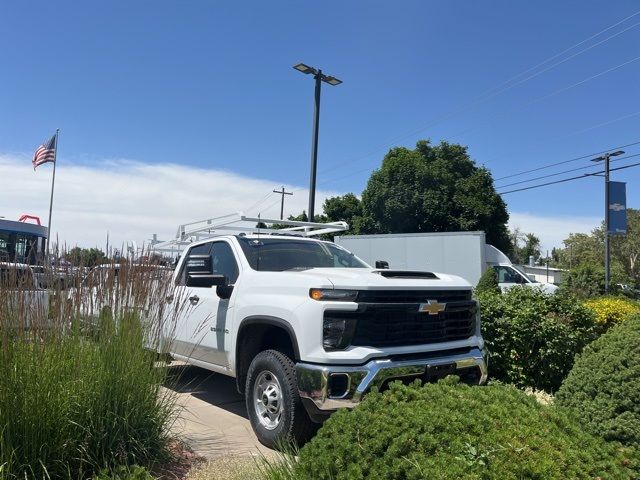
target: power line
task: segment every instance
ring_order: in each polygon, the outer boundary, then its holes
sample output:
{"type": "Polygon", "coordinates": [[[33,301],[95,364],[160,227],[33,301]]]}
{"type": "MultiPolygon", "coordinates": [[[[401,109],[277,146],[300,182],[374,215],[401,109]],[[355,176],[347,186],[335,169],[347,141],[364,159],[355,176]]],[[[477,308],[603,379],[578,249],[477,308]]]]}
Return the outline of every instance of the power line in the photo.
{"type": "MultiPolygon", "coordinates": [[[[594,157],[612,150],[621,149],[640,144],[640,141],[635,142],[620,146],[608,148],[608,149],[573,158],[567,160],[546,165],[532,169],[494,179],[496,182],[501,180],[534,172],[560,165],[588,158],[594,157]]],[[[363,172],[371,170],[371,167],[367,167],[357,171],[341,176],[333,178],[323,182],[319,182],[318,185],[325,185],[337,182],[363,172]]]]}
{"type": "Polygon", "coordinates": [[[258,201],[251,205],[252,206],[245,209],[244,210],[244,211],[249,212],[256,208],[261,204],[267,200],[269,196],[271,196],[273,192],[269,192],[258,201]]]}
{"type": "MultiPolygon", "coordinates": [[[[551,182],[536,185],[508,191],[504,192],[500,192],[497,194],[502,195],[539,188],[546,186],[562,183],[579,179],[587,178],[593,176],[599,175],[604,173],[604,170],[601,171],[568,178],[551,182]]],[[[640,166],[640,162],[629,165],[615,168],[609,171],[615,171],[640,166]]]]}
{"type": "Polygon", "coordinates": [[[590,126],[577,131],[571,132],[565,136],[569,136],[584,133],[591,130],[601,127],[609,125],[625,119],[640,115],[640,111],[637,111],[630,114],[627,114],[617,118],[600,123],[596,125],[590,126]]]}
{"type": "Polygon", "coordinates": [[[280,199],[277,199],[276,201],[272,203],[260,210],[259,214],[261,214],[266,211],[268,210],[274,206],[279,202],[280,202],[280,199]]]}
{"type": "Polygon", "coordinates": [[[498,192],[499,195],[504,195],[521,191],[523,191],[543,187],[545,186],[557,184],[588,177],[587,174],[582,175],[560,180],[541,184],[508,191],[504,192],[498,192]]]}
{"type": "Polygon", "coordinates": [[[560,165],[600,155],[609,151],[614,150],[625,148],[636,145],[640,144],[640,141],[636,141],[625,145],[614,147],[608,148],[604,150],[584,155],[567,160],[559,162],[548,164],[543,166],[513,174],[508,175],[494,179],[495,181],[499,181],[505,179],[523,175],[525,174],[534,172],[560,165]]]}
{"type": "MultiPolygon", "coordinates": [[[[640,60],[640,56],[637,57],[600,72],[568,86],[555,91],[532,100],[521,105],[518,111],[521,111],[522,108],[546,99],[576,87],[601,76],[611,72],[636,61],[640,60]]],[[[330,180],[318,184],[323,185],[341,180],[353,176],[370,169],[370,167],[367,167],[330,180]]],[[[467,133],[474,130],[473,127],[472,129],[468,129],[454,136],[454,137],[463,133],[467,133]]],[[[501,177],[505,179],[509,177],[501,177]]],[[[633,114],[626,117],[633,116],[633,114]]],[[[639,114],[640,112],[635,113],[639,114]]]]}
{"type": "MultiPolygon", "coordinates": [[[[577,171],[594,168],[598,168],[598,165],[587,165],[589,166],[580,167],[562,171],[551,174],[536,177],[529,179],[511,183],[504,185],[496,186],[496,188],[504,188],[525,183],[527,183],[545,178],[549,178],[572,172],[577,171]]],[[[616,159],[610,161],[613,162],[624,160],[635,157],[640,156],[640,153],[616,159]]]]}
{"type": "MultiPolygon", "coordinates": [[[[615,66],[606,69],[596,74],[590,76],[570,85],[533,99],[521,104],[517,110],[512,110],[504,113],[500,116],[509,116],[522,111],[522,109],[539,102],[547,99],[564,92],[588,82],[601,76],[616,70],[639,60],[640,60],[640,56],[638,56],[615,66]]],[[[469,128],[453,135],[455,137],[482,129],[488,125],[486,121],[483,125],[469,128]]],[[[488,117],[492,119],[495,118],[498,114],[493,114],[488,117]]]]}
{"type": "Polygon", "coordinates": [[[341,162],[320,171],[319,173],[325,173],[341,166],[345,163],[349,163],[366,158],[384,148],[388,148],[401,141],[454,116],[472,107],[485,102],[516,86],[520,85],[576,57],[612,39],[639,25],[640,21],[595,43],[559,61],[554,63],[546,68],[514,83],[511,82],[562,56],[567,53],[640,14],[640,10],[621,20],[564,50],[529,68],[508,79],[497,86],[483,92],[468,103],[448,111],[447,113],[411,132],[395,138],[364,155],[352,159],[346,162],[341,162]]]}

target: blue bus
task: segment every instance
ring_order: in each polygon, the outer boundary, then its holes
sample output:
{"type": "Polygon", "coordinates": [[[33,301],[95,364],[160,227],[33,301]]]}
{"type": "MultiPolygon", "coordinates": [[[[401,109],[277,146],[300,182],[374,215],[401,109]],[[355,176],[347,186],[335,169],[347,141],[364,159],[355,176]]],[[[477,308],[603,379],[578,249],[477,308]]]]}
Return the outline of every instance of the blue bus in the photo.
{"type": "Polygon", "coordinates": [[[42,264],[44,255],[44,251],[47,234],[47,227],[39,225],[16,221],[0,219],[0,262],[6,262],[25,263],[31,265],[42,264]]]}

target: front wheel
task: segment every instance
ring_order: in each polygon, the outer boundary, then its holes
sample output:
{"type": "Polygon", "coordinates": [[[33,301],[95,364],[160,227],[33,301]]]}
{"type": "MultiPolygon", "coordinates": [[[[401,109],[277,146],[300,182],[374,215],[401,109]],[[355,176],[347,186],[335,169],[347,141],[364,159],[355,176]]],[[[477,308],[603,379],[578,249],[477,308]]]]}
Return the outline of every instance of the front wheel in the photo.
{"type": "Polygon", "coordinates": [[[269,448],[276,448],[292,441],[299,445],[305,442],[313,433],[316,427],[307,414],[300,400],[298,390],[294,364],[290,358],[277,350],[267,350],[258,354],[251,363],[248,371],[245,392],[245,397],[248,415],[253,429],[260,442],[269,448]]]}

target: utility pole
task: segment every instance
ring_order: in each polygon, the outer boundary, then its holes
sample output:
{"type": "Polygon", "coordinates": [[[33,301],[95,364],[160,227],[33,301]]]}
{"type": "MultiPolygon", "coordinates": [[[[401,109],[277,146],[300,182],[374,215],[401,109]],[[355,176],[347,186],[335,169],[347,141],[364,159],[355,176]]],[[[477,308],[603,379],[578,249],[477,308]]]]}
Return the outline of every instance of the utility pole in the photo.
{"type": "Polygon", "coordinates": [[[280,219],[283,220],[284,201],[285,195],[293,195],[293,192],[287,192],[285,191],[285,187],[284,186],[279,190],[273,190],[274,193],[278,193],[282,196],[281,201],[281,208],[280,219]]]}
{"type": "Polygon", "coordinates": [[[592,160],[593,162],[604,161],[605,167],[605,230],[604,234],[605,252],[605,293],[609,293],[610,279],[610,223],[609,219],[610,217],[609,213],[610,167],[610,157],[624,154],[625,152],[621,150],[605,154],[592,160]]]}

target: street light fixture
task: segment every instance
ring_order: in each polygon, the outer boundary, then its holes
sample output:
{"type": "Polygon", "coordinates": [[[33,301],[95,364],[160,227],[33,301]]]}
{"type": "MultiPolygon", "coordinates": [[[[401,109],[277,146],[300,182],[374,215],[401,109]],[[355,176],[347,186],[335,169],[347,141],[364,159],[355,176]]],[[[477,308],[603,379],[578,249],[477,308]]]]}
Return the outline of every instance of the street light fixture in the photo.
{"type": "Polygon", "coordinates": [[[311,168],[310,175],[310,189],[309,198],[308,217],[309,221],[314,221],[314,212],[317,166],[317,156],[319,125],[320,101],[321,83],[324,82],[335,87],[343,82],[335,77],[323,74],[321,69],[317,69],[309,66],[303,63],[300,63],[293,66],[293,68],[304,74],[312,74],[315,79],[315,91],[314,114],[312,138],[311,168]]]}
{"type": "Polygon", "coordinates": [[[607,153],[591,160],[593,162],[604,161],[605,165],[605,293],[609,293],[610,277],[610,232],[609,209],[609,191],[610,157],[622,155],[626,152],[619,150],[618,151],[607,153]]]}

